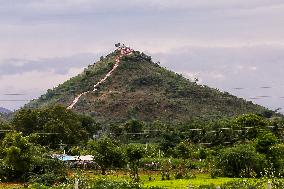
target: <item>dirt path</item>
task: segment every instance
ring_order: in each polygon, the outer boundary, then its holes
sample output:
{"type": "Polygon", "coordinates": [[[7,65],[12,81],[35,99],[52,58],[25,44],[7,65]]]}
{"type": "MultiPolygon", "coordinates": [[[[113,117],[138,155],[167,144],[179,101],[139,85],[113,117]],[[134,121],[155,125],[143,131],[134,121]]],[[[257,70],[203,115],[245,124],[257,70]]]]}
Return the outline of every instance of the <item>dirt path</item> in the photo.
{"type": "MultiPolygon", "coordinates": [[[[133,51],[134,50],[128,47],[122,46],[123,47],[119,47],[118,51],[119,49],[120,54],[116,56],[115,60],[115,64],[111,70],[106,74],[104,78],[103,78],[98,82],[94,85],[94,87],[93,91],[97,91],[98,90],[98,86],[107,80],[117,68],[118,67],[120,63],[120,59],[124,56],[126,56],[132,54],[133,51]]],[[[72,103],[66,108],[68,109],[72,109],[78,102],[82,96],[92,91],[86,91],[76,96],[72,103]]]]}

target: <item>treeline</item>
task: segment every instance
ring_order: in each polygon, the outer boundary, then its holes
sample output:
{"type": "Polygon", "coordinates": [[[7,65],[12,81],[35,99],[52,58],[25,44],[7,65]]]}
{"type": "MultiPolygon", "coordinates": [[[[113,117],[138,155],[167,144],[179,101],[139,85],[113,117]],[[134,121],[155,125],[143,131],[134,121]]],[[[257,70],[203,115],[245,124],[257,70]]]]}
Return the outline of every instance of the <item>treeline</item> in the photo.
{"type": "Polygon", "coordinates": [[[124,123],[114,123],[106,125],[98,124],[92,117],[76,113],[61,106],[55,106],[42,109],[24,109],[17,111],[9,122],[0,122],[1,133],[0,138],[0,181],[23,181],[42,182],[46,184],[65,181],[67,177],[67,172],[71,168],[50,156],[55,153],[63,153],[64,149],[69,155],[93,155],[95,164],[93,167],[100,170],[102,175],[113,169],[123,169],[128,170],[133,181],[139,181],[139,169],[160,171],[161,179],[186,178],[194,177],[190,171],[195,170],[210,173],[212,177],[220,176],[237,177],[259,177],[273,175],[279,177],[284,176],[284,146],[282,138],[284,121],[283,117],[273,118],[266,118],[261,115],[248,114],[232,118],[227,118],[211,121],[201,121],[197,119],[187,123],[179,124],[167,124],[157,121],[150,123],[145,123],[135,120],[130,120],[124,123]]]}

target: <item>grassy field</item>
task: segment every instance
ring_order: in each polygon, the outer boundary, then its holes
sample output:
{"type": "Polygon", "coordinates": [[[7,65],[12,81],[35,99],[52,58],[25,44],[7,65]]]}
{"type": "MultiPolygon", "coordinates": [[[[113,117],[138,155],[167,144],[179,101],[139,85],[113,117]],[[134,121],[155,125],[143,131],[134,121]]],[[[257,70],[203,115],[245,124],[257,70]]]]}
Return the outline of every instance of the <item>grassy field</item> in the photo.
{"type": "Polygon", "coordinates": [[[187,188],[190,186],[211,185],[210,184],[220,185],[223,183],[224,183],[234,180],[231,178],[219,178],[213,179],[208,175],[198,175],[196,178],[188,179],[167,180],[162,181],[160,178],[156,180],[148,181],[146,181],[144,182],[145,186],[157,186],[171,188],[187,188]]]}
{"type": "MultiPolygon", "coordinates": [[[[236,178],[219,177],[219,178],[212,179],[209,174],[205,174],[201,173],[197,174],[195,178],[183,179],[174,179],[172,174],[170,180],[163,180],[161,179],[161,175],[159,172],[155,172],[151,171],[153,172],[141,172],[140,175],[140,182],[144,184],[143,185],[148,187],[152,186],[156,186],[175,189],[189,188],[189,186],[198,187],[196,186],[204,185],[208,185],[213,184],[218,186],[230,181],[237,180],[236,178]],[[151,177],[151,179],[148,178],[151,177]]],[[[96,172],[88,172],[80,173],[83,175],[89,178],[90,179],[105,179],[119,181],[126,180],[130,181],[130,179],[129,175],[125,172],[124,172],[118,171],[120,172],[114,172],[110,173],[107,175],[103,176],[99,174],[96,172]]],[[[0,183],[0,189],[15,189],[24,188],[24,184],[12,183],[0,183]]]]}
{"type": "Polygon", "coordinates": [[[0,183],[0,189],[17,189],[25,187],[22,185],[24,184],[15,183],[0,183]]]}
{"type": "MultiPolygon", "coordinates": [[[[227,182],[232,181],[235,179],[233,178],[229,178],[223,177],[212,179],[209,174],[196,174],[196,178],[182,179],[174,179],[174,175],[172,174],[170,180],[162,180],[161,174],[158,172],[143,172],[141,173],[140,174],[140,182],[145,186],[157,186],[169,188],[188,188],[190,185],[195,187],[197,186],[204,185],[208,185],[212,184],[216,185],[220,185],[227,182]],[[151,177],[151,179],[148,178],[151,177]]],[[[124,172],[113,172],[113,173],[103,176],[97,174],[89,173],[84,173],[90,178],[98,179],[101,178],[113,180],[129,180],[130,182],[130,178],[128,174],[124,172]]]]}

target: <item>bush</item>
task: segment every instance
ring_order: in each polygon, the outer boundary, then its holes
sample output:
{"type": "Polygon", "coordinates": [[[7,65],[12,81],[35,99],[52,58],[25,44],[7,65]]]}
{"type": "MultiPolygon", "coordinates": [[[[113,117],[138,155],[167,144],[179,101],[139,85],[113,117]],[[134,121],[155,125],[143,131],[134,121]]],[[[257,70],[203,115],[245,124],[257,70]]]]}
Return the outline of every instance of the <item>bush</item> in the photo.
{"type": "MultiPolygon", "coordinates": [[[[155,186],[148,187],[144,187],[140,184],[138,183],[134,183],[126,181],[113,181],[105,179],[101,179],[92,181],[84,180],[80,180],[79,184],[79,188],[99,189],[163,189],[163,187],[155,186]]],[[[74,189],[74,178],[67,183],[56,186],[45,186],[44,184],[40,184],[36,183],[30,186],[29,187],[29,188],[36,189],[74,189]]]]}
{"type": "Polygon", "coordinates": [[[216,189],[216,186],[212,184],[210,185],[202,185],[197,188],[199,189],[216,189]]]}
{"type": "Polygon", "coordinates": [[[269,160],[272,165],[273,169],[275,170],[277,175],[283,176],[284,174],[284,158],[283,160],[284,152],[284,144],[277,144],[275,145],[270,147],[269,150],[268,155],[267,155],[269,160]]]}
{"type": "Polygon", "coordinates": [[[246,145],[239,145],[221,150],[221,151],[217,159],[217,163],[216,166],[217,170],[219,168],[224,176],[235,177],[242,177],[240,176],[248,177],[261,176],[261,173],[264,169],[267,163],[264,155],[258,153],[253,146],[249,144],[244,144],[246,145]]]}
{"type": "Polygon", "coordinates": [[[3,181],[27,181],[31,179],[37,179],[41,177],[41,181],[44,183],[53,184],[53,182],[58,181],[57,179],[52,180],[48,177],[43,175],[54,175],[53,178],[61,178],[65,176],[66,172],[64,168],[62,163],[49,157],[45,155],[44,156],[45,150],[43,147],[36,145],[30,142],[30,137],[23,137],[21,133],[12,132],[6,135],[6,136],[1,143],[0,154],[0,179],[3,181]]]}
{"type": "Polygon", "coordinates": [[[222,185],[221,188],[224,189],[263,189],[265,184],[267,183],[263,180],[244,179],[243,180],[231,181],[222,185]]]}
{"type": "Polygon", "coordinates": [[[261,153],[268,154],[270,146],[271,146],[277,143],[277,138],[273,133],[269,132],[267,133],[265,133],[259,136],[256,141],[256,150],[261,153]]]}
{"type": "Polygon", "coordinates": [[[99,180],[91,184],[90,188],[93,189],[124,189],[142,189],[142,188],[141,184],[128,182],[126,181],[121,181],[119,182],[115,181],[103,180],[99,180]]]}

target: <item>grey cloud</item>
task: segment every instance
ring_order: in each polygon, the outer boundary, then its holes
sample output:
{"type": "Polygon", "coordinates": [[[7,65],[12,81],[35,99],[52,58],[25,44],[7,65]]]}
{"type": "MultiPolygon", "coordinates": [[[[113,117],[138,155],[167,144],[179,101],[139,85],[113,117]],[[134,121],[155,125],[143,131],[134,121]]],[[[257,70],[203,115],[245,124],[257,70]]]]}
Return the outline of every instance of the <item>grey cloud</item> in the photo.
{"type": "Polygon", "coordinates": [[[283,77],[284,63],[283,65],[284,57],[283,53],[284,49],[284,46],[252,46],[250,47],[241,47],[227,48],[217,47],[213,48],[199,47],[185,47],[181,49],[177,49],[167,53],[153,54],[153,56],[160,60],[162,65],[170,69],[183,74],[185,76],[192,74],[201,80],[203,84],[218,88],[224,91],[227,91],[233,94],[250,100],[255,97],[259,97],[259,99],[253,100],[254,102],[265,106],[274,109],[282,107],[284,113],[283,99],[279,97],[284,96],[284,86],[283,77]],[[244,89],[238,90],[234,89],[239,87],[244,89]],[[263,88],[263,86],[268,86],[271,88],[263,88]],[[260,97],[261,96],[270,96],[268,97],[260,97]]]}
{"type": "Polygon", "coordinates": [[[97,59],[98,55],[90,54],[87,53],[83,54],[79,54],[68,57],[62,57],[46,59],[36,60],[27,60],[15,59],[3,60],[0,64],[0,74],[1,76],[17,74],[22,74],[26,72],[37,71],[37,72],[41,72],[52,71],[58,74],[65,74],[72,68],[80,68],[85,67],[90,64],[94,63],[95,59],[97,59]]]}
{"type": "Polygon", "coordinates": [[[191,72],[214,71],[224,73],[228,78],[236,76],[240,77],[244,76],[246,82],[240,81],[246,85],[255,85],[255,82],[264,84],[269,83],[279,84],[282,82],[281,78],[283,77],[282,72],[284,69],[284,63],[283,65],[284,57],[283,53],[284,49],[284,46],[262,46],[255,46],[247,47],[249,46],[231,47],[185,47],[181,49],[177,49],[167,53],[153,54],[161,60],[162,64],[171,69],[181,72],[187,70],[191,72]],[[251,83],[247,82],[250,77],[256,80],[251,83]]]}
{"type": "Polygon", "coordinates": [[[131,0],[133,1],[125,0],[116,0],[118,1],[108,0],[101,1],[95,0],[81,0],[76,1],[72,0],[46,0],[42,1],[34,0],[24,0],[20,1],[16,0],[11,0],[7,1],[1,1],[0,14],[2,18],[13,18],[20,21],[51,19],[67,19],[65,18],[73,19],[83,15],[86,18],[100,15],[106,17],[110,15],[114,15],[121,14],[126,15],[133,14],[131,15],[144,14],[167,13],[176,14],[181,12],[192,12],[196,13],[201,12],[216,11],[221,11],[222,14],[225,11],[254,9],[259,8],[265,8],[273,6],[280,6],[284,4],[282,0],[235,0],[231,1],[225,0],[189,0],[191,1],[183,0],[131,0]]]}
{"type": "Polygon", "coordinates": [[[221,9],[228,8],[240,9],[245,8],[254,8],[266,6],[271,6],[280,5],[284,2],[280,0],[252,0],[248,1],[244,0],[214,0],[216,1],[208,0],[174,0],[176,1],[168,0],[131,0],[133,1],[125,0],[116,0],[118,1],[106,0],[103,1],[99,0],[60,0],[62,1],[54,0],[44,0],[40,1],[36,0],[20,0],[22,1],[14,0],[5,1],[0,1],[3,6],[1,6],[6,8],[17,7],[26,8],[41,10],[59,11],[70,10],[74,10],[75,7],[80,11],[81,9],[92,10],[105,9],[105,8],[118,10],[122,10],[130,8],[142,8],[165,9],[175,9],[191,8],[195,9],[200,8],[223,8],[221,9]]]}

